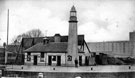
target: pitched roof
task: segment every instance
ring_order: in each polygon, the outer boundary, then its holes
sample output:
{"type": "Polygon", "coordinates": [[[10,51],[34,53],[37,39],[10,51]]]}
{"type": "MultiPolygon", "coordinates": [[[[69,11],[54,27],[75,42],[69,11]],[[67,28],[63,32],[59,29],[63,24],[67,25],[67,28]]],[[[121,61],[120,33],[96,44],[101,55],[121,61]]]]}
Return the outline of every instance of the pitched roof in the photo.
{"type": "Polygon", "coordinates": [[[2,46],[0,46],[0,48],[5,48],[2,46]]]}
{"type": "Polygon", "coordinates": [[[54,42],[51,42],[47,44],[39,43],[25,50],[25,52],[53,52],[57,53],[58,52],[59,53],[60,52],[64,53],[62,52],[67,52],[67,42],[56,42],[58,43],[54,42]]]}
{"type": "Polygon", "coordinates": [[[13,52],[18,52],[19,50],[20,45],[7,45],[6,47],[6,51],[13,52]]]}
{"type": "MultiPolygon", "coordinates": [[[[35,37],[31,38],[23,38],[21,44],[24,49],[27,49],[38,43],[39,43],[43,42],[43,38],[45,37],[35,37]]],[[[78,35],[78,45],[83,45],[84,39],[84,35],[78,35]]],[[[61,40],[61,42],[68,42],[68,36],[60,36],[61,40]]],[[[47,37],[49,40],[49,42],[54,42],[54,36],[51,36],[47,37]]]]}
{"type": "Polygon", "coordinates": [[[72,12],[76,12],[76,8],[75,10],[74,4],[71,9],[72,12]]]}

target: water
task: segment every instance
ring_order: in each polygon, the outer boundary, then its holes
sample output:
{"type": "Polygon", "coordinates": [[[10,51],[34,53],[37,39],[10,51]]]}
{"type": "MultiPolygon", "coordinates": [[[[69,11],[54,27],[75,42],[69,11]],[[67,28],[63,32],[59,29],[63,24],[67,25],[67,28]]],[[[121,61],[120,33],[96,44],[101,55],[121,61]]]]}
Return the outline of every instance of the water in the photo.
{"type": "MultiPolygon", "coordinates": [[[[135,72],[121,72],[115,73],[117,72],[113,73],[83,73],[85,72],[79,73],[74,73],[76,72],[70,73],[65,72],[59,73],[61,72],[57,73],[59,72],[46,72],[48,73],[43,73],[44,78],[75,78],[79,76],[79,77],[84,78],[135,78],[135,72]]],[[[15,72],[16,71],[12,72],[8,72],[10,71],[6,72],[6,76],[17,76],[27,78],[38,78],[38,73],[40,72],[19,72],[21,71],[17,72],[19,71],[15,72]]]]}

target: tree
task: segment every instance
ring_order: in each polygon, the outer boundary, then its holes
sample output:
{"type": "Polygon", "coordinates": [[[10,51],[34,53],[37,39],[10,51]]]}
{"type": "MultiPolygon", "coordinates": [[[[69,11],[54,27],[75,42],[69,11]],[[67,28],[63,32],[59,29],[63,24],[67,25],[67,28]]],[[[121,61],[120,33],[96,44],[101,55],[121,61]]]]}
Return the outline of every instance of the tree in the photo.
{"type": "Polygon", "coordinates": [[[24,36],[31,37],[42,37],[43,36],[42,32],[38,29],[34,29],[32,30],[27,32],[24,36]]]}
{"type": "Polygon", "coordinates": [[[21,34],[14,38],[13,38],[12,42],[15,43],[20,43],[22,39],[22,38],[26,38],[37,37],[43,37],[44,36],[41,30],[37,29],[33,29],[29,31],[28,32],[21,34]]]}

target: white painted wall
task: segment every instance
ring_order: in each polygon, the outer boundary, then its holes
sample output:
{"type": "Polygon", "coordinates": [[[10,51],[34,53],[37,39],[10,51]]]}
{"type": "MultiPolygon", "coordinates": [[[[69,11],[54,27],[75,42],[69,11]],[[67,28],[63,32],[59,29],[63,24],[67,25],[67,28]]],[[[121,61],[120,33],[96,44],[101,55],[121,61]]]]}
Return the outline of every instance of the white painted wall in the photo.
{"type": "MultiPolygon", "coordinates": [[[[47,53],[47,56],[51,55],[60,56],[61,56],[61,64],[65,64],[65,53],[47,53]]],[[[48,56],[47,58],[47,64],[48,62],[48,56]]],[[[56,63],[58,62],[54,62],[52,63],[56,63]]]]}
{"type": "Polygon", "coordinates": [[[27,53],[25,53],[25,63],[28,64],[26,63],[31,64],[35,63],[34,62],[34,56],[37,56],[37,63],[41,63],[45,64],[46,60],[45,62],[46,57],[46,53],[44,53],[44,62],[40,62],[40,60],[41,52],[33,53],[35,52],[32,53],[31,51],[31,61],[27,61],[27,53]]]}
{"type": "MultiPolygon", "coordinates": [[[[44,64],[48,65],[48,56],[50,55],[61,56],[61,64],[65,64],[65,53],[44,53],[44,62],[41,62],[40,60],[40,56],[41,52],[38,53],[38,52],[34,53],[31,53],[31,61],[27,61],[27,53],[25,53],[25,64],[28,64],[33,65],[34,61],[34,57],[35,55],[38,56],[37,61],[38,65],[46,65],[44,64]]],[[[56,62],[58,61],[54,62],[52,63],[58,63],[56,62]]]]}

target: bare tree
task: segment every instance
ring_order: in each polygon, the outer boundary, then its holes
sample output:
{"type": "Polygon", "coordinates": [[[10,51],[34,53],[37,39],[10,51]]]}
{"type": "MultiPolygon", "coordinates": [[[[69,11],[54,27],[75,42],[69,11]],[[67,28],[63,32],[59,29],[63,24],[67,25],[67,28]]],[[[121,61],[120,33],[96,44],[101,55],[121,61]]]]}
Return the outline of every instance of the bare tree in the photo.
{"type": "Polygon", "coordinates": [[[16,43],[20,42],[18,43],[20,43],[22,39],[22,38],[26,38],[37,37],[43,37],[44,36],[41,30],[37,29],[33,29],[29,31],[28,32],[21,34],[14,38],[13,37],[13,41],[11,42],[16,43]]]}
{"type": "Polygon", "coordinates": [[[38,29],[34,29],[32,30],[27,32],[26,35],[28,35],[28,37],[42,37],[43,36],[42,32],[38,29]]]}

